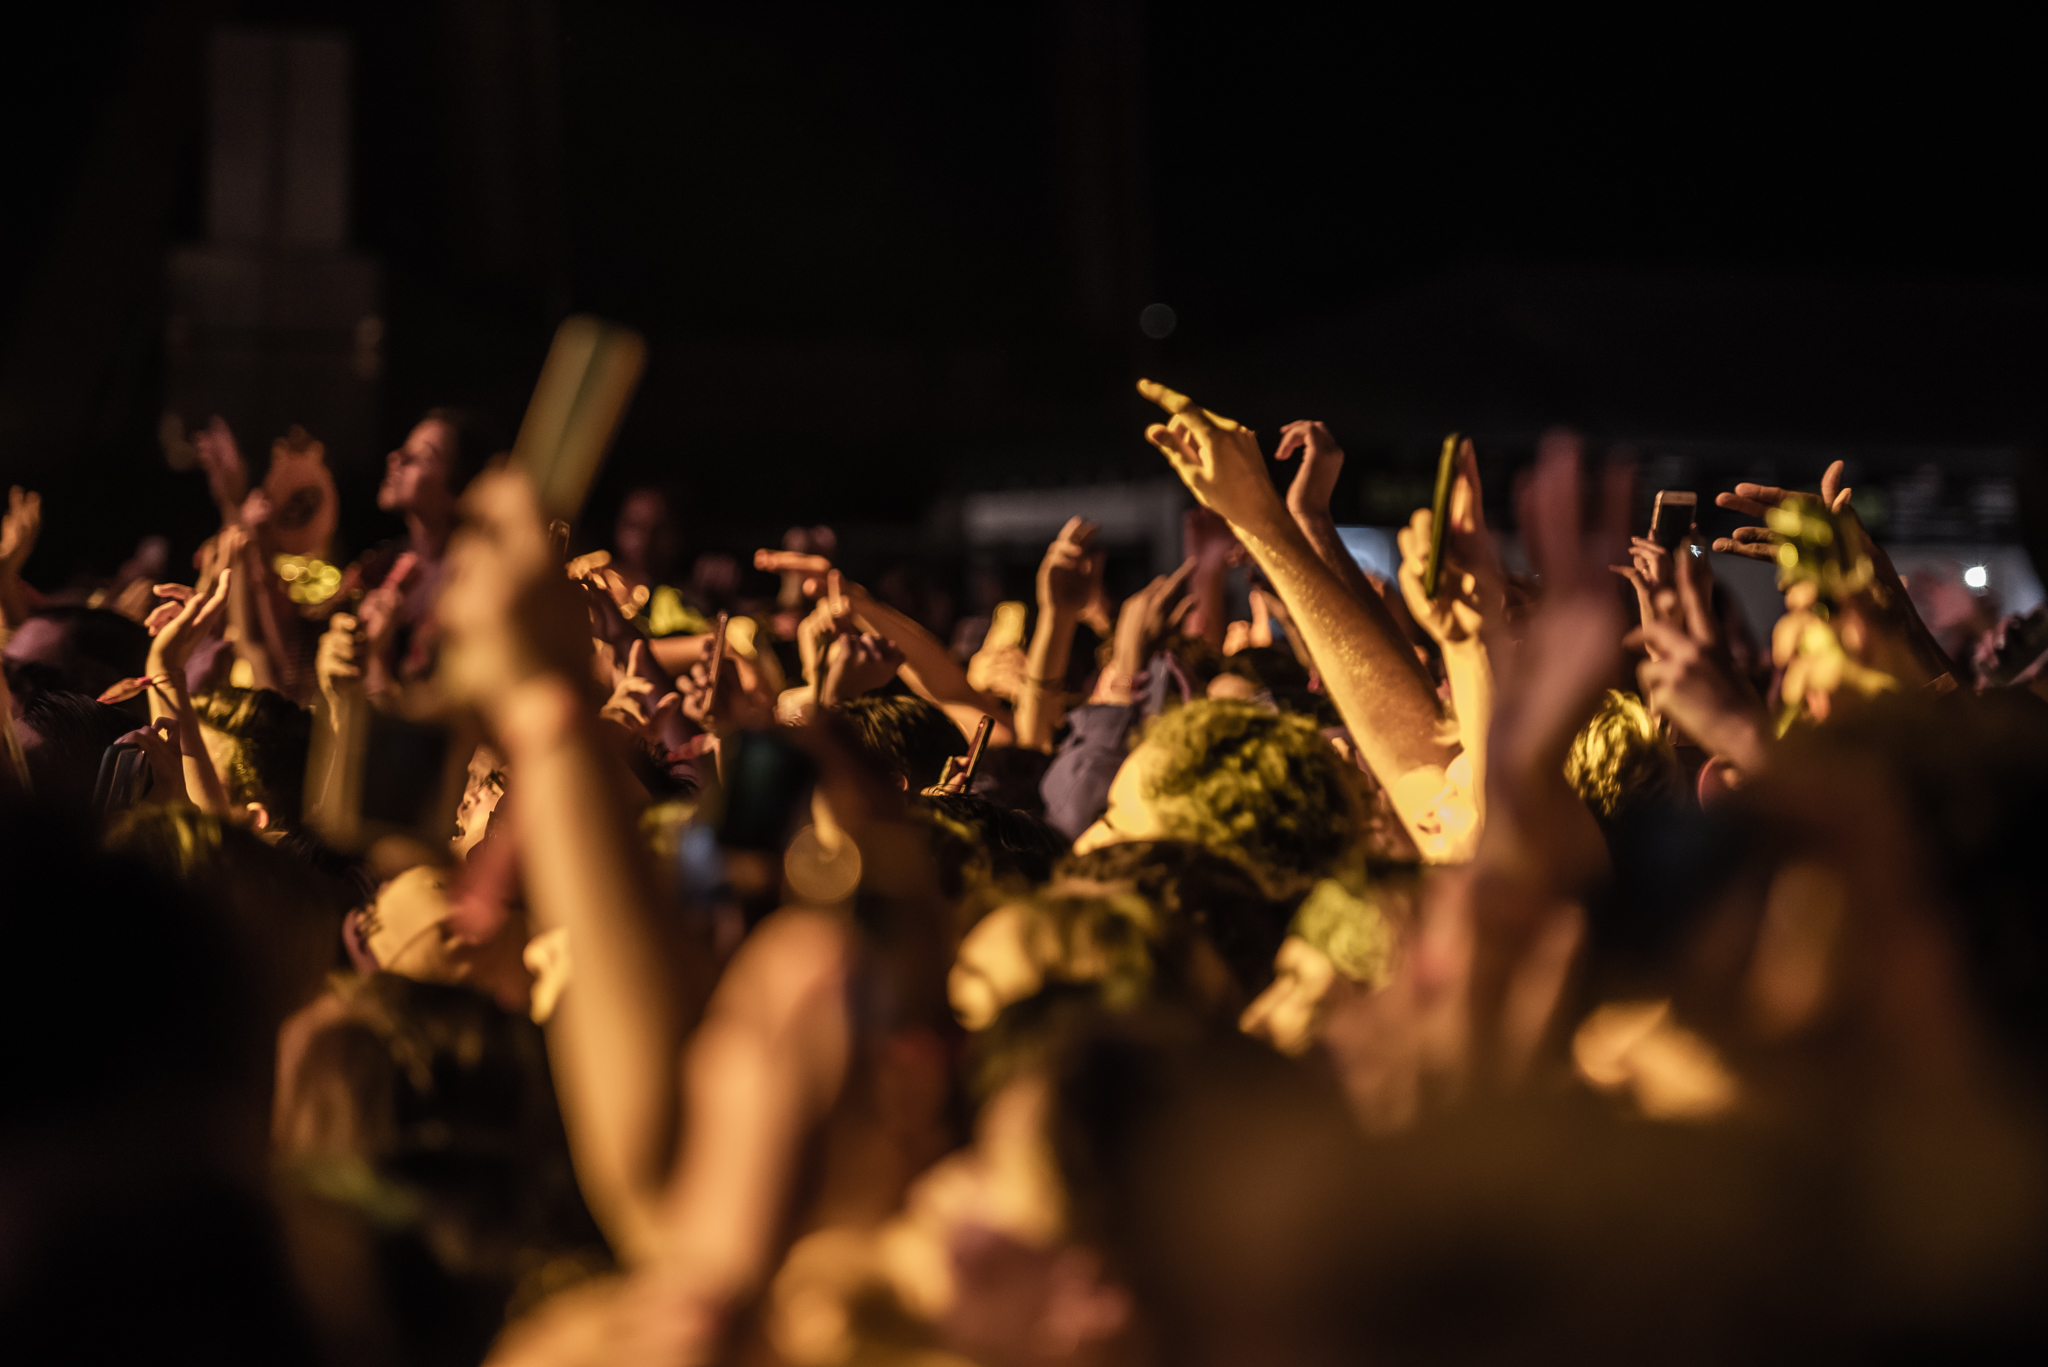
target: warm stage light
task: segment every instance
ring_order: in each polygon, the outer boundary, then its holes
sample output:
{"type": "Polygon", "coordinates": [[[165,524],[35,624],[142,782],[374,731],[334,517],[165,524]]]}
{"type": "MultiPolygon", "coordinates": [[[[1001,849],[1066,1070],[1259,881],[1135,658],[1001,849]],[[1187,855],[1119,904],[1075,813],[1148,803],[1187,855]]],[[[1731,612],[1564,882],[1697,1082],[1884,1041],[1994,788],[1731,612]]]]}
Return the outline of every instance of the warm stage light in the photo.
{"type": "Polygon", "coordinates": [[[1988,586],[1988,569],[1982,565],[1973,565],[1963,571],[1963,580],[1966,586],[1973,590],[1982,590],[1988,586]]]}

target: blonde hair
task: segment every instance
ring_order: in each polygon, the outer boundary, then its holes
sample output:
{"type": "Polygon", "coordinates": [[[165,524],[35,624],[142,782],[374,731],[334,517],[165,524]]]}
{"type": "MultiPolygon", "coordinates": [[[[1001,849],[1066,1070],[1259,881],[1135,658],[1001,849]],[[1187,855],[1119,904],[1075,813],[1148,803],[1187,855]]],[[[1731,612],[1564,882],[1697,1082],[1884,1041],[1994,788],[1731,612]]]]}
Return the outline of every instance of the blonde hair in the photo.
{"type": "Polygon", "coordinates": [[[1639,695],[1611,689],[1606,691],[1600,707],[1575,738],[1564,766],[1565,777],[1575,792],[1600,818],[1613,820],[1640,795],[1676,794],[1681,783],[1676,752],[1639,695]]]}

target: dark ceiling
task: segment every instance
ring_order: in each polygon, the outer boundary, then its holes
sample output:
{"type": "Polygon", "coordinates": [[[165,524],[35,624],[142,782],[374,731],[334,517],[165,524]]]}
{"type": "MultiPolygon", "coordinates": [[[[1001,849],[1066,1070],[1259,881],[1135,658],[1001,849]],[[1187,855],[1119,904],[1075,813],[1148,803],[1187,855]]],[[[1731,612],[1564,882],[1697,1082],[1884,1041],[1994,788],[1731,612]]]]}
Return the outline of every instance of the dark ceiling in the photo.
{"type": "Polygon", "coordinates": [[[360,0],[349,3],[173,3],[44,7],[0,51],[9,209],[0,218],[0,464],[52,493],[51,523],[92,557],[112,559],[152,524],[204,524],[204,498],[156,452],[162,252],[200,232],[204,37],[218,21],[345,30],[356,51],[354,244],[384,262],[388,348],[380,429],[393,438],[427,404],[454,397],[516,413],[554,322],[567,310],[597,310],[646,330],[654,359],[599,500],[648,477],[687,483],[705,528],[827,518],[912,524],[939,490],[1153,470],[1128,383],[1144,371],[1187,380],[1259,425],[1325,413],[1387,461],[1408,459],[1418,434],[1453,421],[1519,441],[1548,420],[1639,438],[1941,448],[2026,443],[2039,433],[2045,250],[2034,208],[2043,95],[2022,23],[1920,14],[1911,27],[1695,19],[1403,18],[1330,5],[1063,3],[1009,6],[688,5],[620,0],[360,0]],[[1176,310],[1173,336],[1146,339],[1136,314],[1154,301],[1176,310]]]}

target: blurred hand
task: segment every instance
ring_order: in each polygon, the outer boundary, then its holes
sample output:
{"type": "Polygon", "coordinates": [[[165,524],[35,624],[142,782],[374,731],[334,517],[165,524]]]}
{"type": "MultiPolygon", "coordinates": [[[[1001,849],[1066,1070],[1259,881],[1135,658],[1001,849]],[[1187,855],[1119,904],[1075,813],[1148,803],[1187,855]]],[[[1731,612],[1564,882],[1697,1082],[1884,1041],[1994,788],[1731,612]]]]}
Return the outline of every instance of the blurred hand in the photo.
{"type": "Polygon", "coordinates": [[[541,674],[552,674],[578,685],[588,671],[588,613],[562,571],[531,484],[521,471],[507,469],[486,472],[471,484],[462,501],[464,520],[450,543],[436,617],[442,629],[439,675],[450,700],[475,706],[489,718],[520,684],[541,674]]]}
{"type": "Polygon", "coordinates": [[[1028,669],[1028,657],[1023,647],[1013,645],[994,649],[983,648],[970,658],[967,665],[967,678],[971,687],[1014,703],[1020,694],[1028,669]]]}
{"type": "Polygon", "coordinates": [[[226,519],[233,520],[247,493],[247,473],[234,436],[223,419],[216,414],[207,426],[193,432],[192,440],[198,460],[207,477],[210,492],[226,519]]]}
{"type": "Polygon", "coordinates": [[[18,485],[9,489],[7,512],[0,519],[0,577],[16,576],[32,552],[39,535],[41,519],[40,494],[25,491],[18,485]]]}
{"type": "Polygon", "coordinates": [[[1038,571],[1037,594],[1040,612],[1061,614],[1071,620],[1079,617],[1100,589],[1105,557],[1094,549],[1100,526],[1077,516],[1069,519],[1047,550],[1038,571]]]}
{"type": "Polygon", "coordinates": [[[1733,669],[1725,654],[1697,641],[1675,625],[1652,620],[1630,634],[1624,644],[1645,646],[1650,656],[1636,671],[1644,699],[1657,714],[1667,717],[1712,756],[1731,762],[1739,770],[1750,774],[1760,764],[1771,726],[1764,704],[1749,683],[1733,669]]]}
{"type": "Polygon", "coordinates": [[[610,697],[600,710],[600,715],[612,720],[636,734],[652,737],[664,713],[682,703],[681,695],[673,691],[655,697],[659,685],[640,673],[644,651],[642,642],[636,641],[631,645],[625,667],[615,672],[610,697]]]}
{"type": "Polygon", "coordinates": [[[396,626],[397,613],[403,602],[405,589],[418,568],[418,557],[413,551],[404,551],[397,556],[380,584],[366,595],[359,606],[358,617],[371,654],[381,654],[388,643],[396,626]]]}
{"type": "Polygon", "coordinates": [[[1197,499],[1239,528],[1267,533],[1286,513],[1267,473],[1255,432],[1198,406],[1188,397],[1150,380],[1139,380],[1138,392],[1170,415],[1168,422],[1147,427],[1146,438],[1163,452],[1197,499]]]}
{"type": "Polygon", "coordinates": [[[362,671],[356,662],[356,643],[357,619],[348,613],[336,612],[330,616],[327,629],[319,639],[316,651],[315,667],[319,690],[331,708],[338,706],[338,694],[344,680],[360,679],[362,671]]]}
{"type": "MultiPolygon", "coordinates": [[[[1760,519],[1792,497],[1797,491],[1751,483],[1738,483],[1732,491],[1716,495],[1716,506],[1760,519]]],[[[1737,529],[1732,537],[1715,539],[1713,550],[1776,563],[1777,548],[1786,538],[1764,527],[1745,527],[1737,529]]],[[[1839,514],[1849,507],[1854,490],[1841,485],[1846,463],[1837,459],[1822,474],[1820,499],[1830,511],[1839,514]]]]}
{"type": "Polygon", "coordinates": [[[1286,495],[1286,504],[1290,513],[1298,519],[1329,516],[1330,501],[1344,464],[1345,454],[1325,424],[1319,421],[1299,420],[1282,428],[1274,460],[1285,461],[1297,451],[1302,452],[1302,459],[1286,495]]]}
{"type": "Polygon", "coordinates": [[[1229,522],[1212,510],[1197,507],[1186,511],[1183,516],[1184,552],[1197,561],[1199,571],[1215,573],[1228,566],[1240,563],[1247,557],[1244,548],[1232,531],[1229,522]]]}

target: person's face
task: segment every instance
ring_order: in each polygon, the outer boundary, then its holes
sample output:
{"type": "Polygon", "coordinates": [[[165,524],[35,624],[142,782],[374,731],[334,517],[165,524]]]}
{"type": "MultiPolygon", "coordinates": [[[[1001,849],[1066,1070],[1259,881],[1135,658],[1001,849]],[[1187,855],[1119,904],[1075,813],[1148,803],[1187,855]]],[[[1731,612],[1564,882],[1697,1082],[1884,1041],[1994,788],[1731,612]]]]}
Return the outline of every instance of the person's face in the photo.
{"type": "Polygon", "coordinates": [[[1286,1055],[1300,1055],[1310,1047],[1324,1002],[1329,996],[1338,974],[1328,957],[1304,940],[1292,934],[1285,939],[1275,957],[1275,979],[1242,1013],[1239,1023],[1242,1032],[1265,1041],[1286,1055]]]}
{"type": "Polygon", "coordinates": [[[450,846],[458,857],[466,857],[486,832],[489,821],[505,790],[504,764],[502,759],[489,745],[478,745],[468,764],[465,789],[456,813],[456,832],[450,846]]]}
{"type": "Polygon", "coordinates": [[[1074,853],[1083,853],[1117,843],[1172,838],[1172,825],[1167,808],[1153,797],[1151,777],[1160,759],[1160,753],[1149,740],[1132,751],[1119,769],[1111,785],[1105,814],[1075,841],[1074,853]]]}
{"type": "Polygon", "coordinates": [[[947,979],[948,1000],[961,1024],[971,1032],[987,1028],[1007,1005],[1033,995],[1043,984],[1043,971],[1029,944],[1030,913],[1022,906],[1002,906],[979,921],[963,939],[947,979]]]}
{"type": "Polygon", "coordinates": [[[654,546],[666,520],[665,499],[658,493],[648,489],[632,494],[622,506],[615,529],[614,544],[618,561],[625,566],[646,574],[650,569],[654,546]]]}
{"type": "Polygon", "coordinates": [[[378,494],[379,509],[389,512],[435,515],[452,508],[456,493],[451,487],[454,465],[455,433],[442,421],[430,419],[415,425],[402,445],[388,454],[386,474],[378,494]]]}

